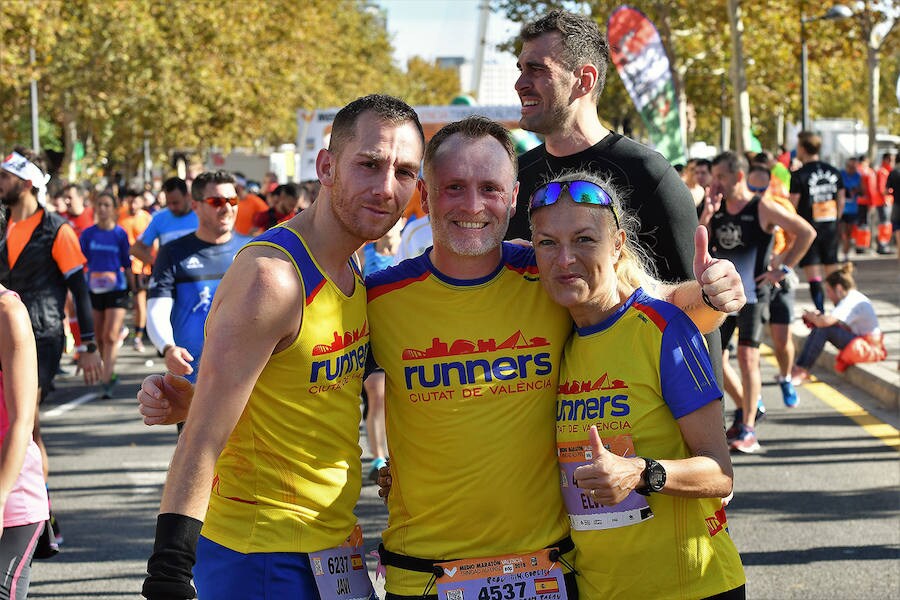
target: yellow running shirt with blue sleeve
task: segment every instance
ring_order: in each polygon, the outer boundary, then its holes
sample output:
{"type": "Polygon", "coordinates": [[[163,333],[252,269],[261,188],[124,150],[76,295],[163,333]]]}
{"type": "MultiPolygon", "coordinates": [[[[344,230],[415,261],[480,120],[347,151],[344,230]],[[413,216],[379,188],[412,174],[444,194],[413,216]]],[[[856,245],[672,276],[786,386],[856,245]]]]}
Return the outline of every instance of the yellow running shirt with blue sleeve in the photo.
{"type": "MultiPolygon", "coordinates": [[[[447,277],[432,266],[429,251],[367,278],[373,356],[386,373],[386,424],[393,479],[388,503],[389,521],[382,541],[390,552],[426,559],[476,558],[539,550],[567,536],[568,526],[558,484],[553,425],[560,354],[572,327],[568,313],[550,300],[540,283],[532,249],[504,243],[502,260],[493,274],[476,280],[460,280],[447,277]]],[[[387,591],[402,595],[422,595],[430,575],[388,566],[387,591]]]]}
{"type": "Polygon", "coordinates": [[[654,298],[637,289],[613,315],[593,326],[577,329],[565,348],[557,408],[557,439],[560,450],[560,481],[573,528],[572,536],[578,550],[579,592],[583,598],[625,598],[692,599],[707,597],[739,587],[746,582],[740,558],[727,529],[725,512],[720,498],[685,498],[656,493],[645,498],[634,492],[614,508],[595,504],[578,488],[565,468],[563,451],[580,447],[590,451],[589,428],[595,424],[605,446],[626,455],[671,460],[691,457],[676,420],[722,397],[714,377],[703,338],[688,317],[675,306],[654,298]]]}
{"type": "Polygon", "coordinates": [[[280,249],[291,259],[302,281],[305,297],[301,328],[295,340],[285,349],[272,355],[254,386],[246,406],[217,462],[208,512],[201,535],[236,552],[312,552],[338,546],[348,537],[357,521],[353,513],[361,488],[361,449],[359,445],[360,395],[369,339],[364,285],[359,271],[353,266],[356,277],[354,291],[348,298],[316,262],[303,239],[291,229],[278,225],[245,246],[266,246],[280,249]]]}

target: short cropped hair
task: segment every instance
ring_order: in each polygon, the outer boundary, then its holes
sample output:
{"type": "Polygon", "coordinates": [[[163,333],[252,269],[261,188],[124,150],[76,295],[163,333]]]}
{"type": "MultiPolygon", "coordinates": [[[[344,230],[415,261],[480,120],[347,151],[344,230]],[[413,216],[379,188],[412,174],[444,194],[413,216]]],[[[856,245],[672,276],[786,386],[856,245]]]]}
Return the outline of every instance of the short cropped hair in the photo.
{"type": "Polygon", "coordinates": [[[284,195],[297,200],[300,196],[300,188],[297,184],[293,183],[286,183],[278,186],[273,190],[272,195],[284,195]]]}
{"type": "Polygon", "coordinates": [[[711,163],[713,167],[720,164],[724,164],[728,169],[730,173],[747,172],[746,159],[742,156],[734,152],[726,151],[714,157],[711,163]]]}
{"type": "Polygon", "coordinates": [[[333,153],[339,155],[348,142],[354,139],[356,135],[356,124],[359,117],[363,114],[371,111],[380,119],[391,124],[400,125],[408,122],[414,124],[424,147],[424,132],[417,114],[413,108],[398,98],[381,94],[374,94],[359,98],[351,102],[338,111],[333,122],[331,136],[328,149],[333,153]]]}
{"type": "Polygon", "coordinates": [[[216,171],[205,171],[199,174],[194,178],[191,190],[192,199],[199,202],[204,200],[204,191],[208,184],[235,184],[236,180],[230,172],[222,170],[216,171]]]}
{"type": "Polygon", "coordinates": [[[186,195],[187,193],[187,186],[185,180],[178,177],[172,177],[165,180],[162,185],[162,191],[168,193],[176,190],[186,195]]]}
{"type": "Polygon", "coordinates": [[[596,22],[589,17],[563,10],[553,10],[542,17],[523,26],[520,33],[520,39],[524,42],[533,40],[543,35],[556,32],[560,34],[563,42],[563,54],[557,58],[568,70],[573,70],[585,64],[592,64],[598,70],[598,81],[592,92],[592,96],[595,100],[604,90],[609,61],[609,47],[606,35],[599,28],[596,22]]]}
{"type": "Polygon", "coordinates": [[[810,131],[801,131],[798,135],[798,146],[802,147],[806,154],[811,156],[819,154],[822,145],[822,141],[820,136],[810,131]]]}
{"type": "Polygon", "coordinates": [[[425,149],[424,162],[424,168],[426,180],[430,179],[431,168],[441,146],[450,137],[455,134],[459,134],[464,137],[475,140],[485,137],[491,137],[497,140],[503,147],[513,166],[515,172],[517,167],[517,153],[508,129],[501,124],[488,118],[478,115],[473,115],[458,121],[452,122],[441,128],[429,141],[425,149]]]}

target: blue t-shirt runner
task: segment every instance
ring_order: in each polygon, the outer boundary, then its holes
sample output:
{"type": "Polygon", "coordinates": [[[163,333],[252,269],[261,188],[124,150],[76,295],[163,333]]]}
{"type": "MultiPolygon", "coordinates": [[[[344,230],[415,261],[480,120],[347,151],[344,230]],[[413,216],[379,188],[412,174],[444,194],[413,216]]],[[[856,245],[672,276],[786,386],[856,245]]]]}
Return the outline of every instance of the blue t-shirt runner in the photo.
{"type": "Polygon", "coordinates": [[[129,253],[129,242],[127,234],[123,228],[117,225],[113,229],[107,230],[94,225],[85,230],[80,237],[82,251],[87,259],[87,277],[89,289],[92,293],[97,294],[126,290],[128,286],[125,275],[125,269],[131,269],[131,259],[129,253]]]}
{"type": "Polygon", "coordinates": [[[245,240],[236,236],[221,245],[201,241],[193,232],[161,247],[149,285],[148,299],[163,298],[172,298],[173,302],[170,319],[176,345],[185,348],[194,359],[190,364],[194,371],[185,377],[192,383],[196,381],[199,362],[203,346],[205,321],[218,285],[245,240]]]}
{"type": "Polygon", "coordinates": [[[174,215],[169,209],[165,208],[153,214],[151,221],[140,237],[140,241],[148,246],[152,246],[158,238],[160,247],[170,242],[194,232],[198,227],[197,215],[192,211],[180,216],[174,215]]]}

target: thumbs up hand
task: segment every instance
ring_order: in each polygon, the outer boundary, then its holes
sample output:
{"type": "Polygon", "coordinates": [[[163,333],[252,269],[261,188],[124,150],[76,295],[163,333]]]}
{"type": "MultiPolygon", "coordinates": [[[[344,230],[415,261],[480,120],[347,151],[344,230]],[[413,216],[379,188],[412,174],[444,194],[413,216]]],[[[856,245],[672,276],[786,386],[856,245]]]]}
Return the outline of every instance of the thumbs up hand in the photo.
{"type": "Polygon", "coordinates": [[[641,477],[645,464],[642,458],[627,458],[619,456],[611,452],[605,447],[596,427],[592,426],[589,433],[593,456],[591,463],[577,468],[574,473],[578,487],[587,490],[592,500],[606,506],[613,506],[625,499],[633,489],[641,485],[641,477]]]}
{"type": "Polygon", "coordinates": [[[746,302],[743,286],[740,275],[729,260],[713,258],[709,251],[708,238],[709,234],[706,227],[698,226],[694,237],[695,249],[693,265],[694,275],[713,308],[721,312],[730,313],[740,310],[746,302]]]}

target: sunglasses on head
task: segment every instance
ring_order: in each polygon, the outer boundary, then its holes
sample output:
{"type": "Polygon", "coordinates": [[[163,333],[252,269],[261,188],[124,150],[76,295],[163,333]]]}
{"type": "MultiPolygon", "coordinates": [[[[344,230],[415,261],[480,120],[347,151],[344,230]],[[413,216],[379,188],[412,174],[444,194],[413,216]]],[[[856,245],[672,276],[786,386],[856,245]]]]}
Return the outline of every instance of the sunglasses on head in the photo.
{"type": "Polygon", "coordinates": [[[217,209],[222,207],[227,204],[232,206],[236,206],[238,204],[239,198],[235,196],[236,197],[224,197],[215,196],[211,197],[203,198],[203,202],[217,209]]]}
{"type": "Polygon", "coordinates": [[[529,202],[529,212],[545,206],[551,205],[557,202],[563,192],[567,191],[574,202],[584,204],[593,204],[610,208],[617,228],[619,224],[612,200],[608,193],[595,183],[581,180],[560,182],[550,182],[538,188],[532,195],[529,202]]]}

